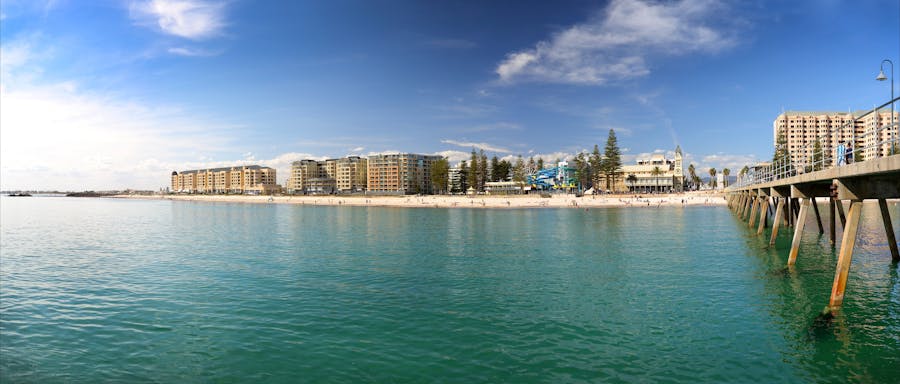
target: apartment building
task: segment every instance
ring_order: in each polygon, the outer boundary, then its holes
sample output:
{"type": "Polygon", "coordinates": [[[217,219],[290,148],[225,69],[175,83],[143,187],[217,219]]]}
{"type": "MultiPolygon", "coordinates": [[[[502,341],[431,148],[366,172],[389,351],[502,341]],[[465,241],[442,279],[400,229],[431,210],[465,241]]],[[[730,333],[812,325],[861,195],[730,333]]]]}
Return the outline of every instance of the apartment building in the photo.
{"type": "Polygon", "coordinates": [[[323,161],[309,160],[302,160],[293,162],[290,176],[287,183],[288,194],[328,194],[338,192],[342,193],[365,192],[366,186],[367,160],[358,156],[351,156],[337,159],[328,159],[323,161]]]}
{"type": "Polygon", "coordinates": [[[448,170],[448,184],[450,193],[465,193],[468,187],[466,178],[467,174],[467,171],[461,168],[461,167],[458,163],[456,166],[452,167],[448,170]]]}
{"type": "MultiPolygon", "coordinates": [[[[891,113],[887,111],[870,114],[860,119],[855,119],[868,111],[847,112],[825,111],[788,111],[778,115],[773,124],[773,145],[778,146],[779,137],[783,135],[792,163],[800,166],[809,165],[814,155],[814,144],[817,138],[821,138],[823,158],[830,159],[832,166],[836,160],[834,155],[838,145],[843,143],[855,149],[857,160],[875,157],[876,154],[885,155],[890,153],[890,137],[897,137],[897,127],[889,127],[891,122],[891,113]],[[877,128],[886,127],[877,136],[873,133],[877,128]]],[[[895,122],[899,118],[895,113],[895,122]]]]}
{"type": "Polygon", "coordinates": [[[171,190],[176,193],[239,194],[271,194],[277,192],[279,187],[276,183],[276,171],[272,168],[255,165],[240,166],[182,171],[181,172],[173,171],[171,175],[171,190]]]}
{"type": "Polygon", "coordinates": [[[368,158],[367,184],[369,193],[380,194],[429,194],[433,193],[431,178],[431,167],[434,161],[441,159],[441,156],[436,156],[406,153],[399,154],[385,154],[372,156],[368,158]]]}

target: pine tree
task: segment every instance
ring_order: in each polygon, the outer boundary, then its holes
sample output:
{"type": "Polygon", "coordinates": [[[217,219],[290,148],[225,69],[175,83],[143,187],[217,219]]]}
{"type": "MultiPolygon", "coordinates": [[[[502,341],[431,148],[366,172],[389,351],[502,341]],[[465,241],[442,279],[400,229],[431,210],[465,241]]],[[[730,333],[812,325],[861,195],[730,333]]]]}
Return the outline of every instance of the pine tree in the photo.
{"type": "Polygon", "coordinates": [[[469,168],[466,161],[464,160],[460,162],[460,190],[459,192],[465,193],[468,187],[468,182],[469,168]]]}
{"type": "Polygon", "coordinates": [[[499,160],[496,155],[491,158],[490,181],[495,182],[501,180],[500,172],[502,171],[500,168],[499,160]]]}
{"type": "Polygon", "coordinates": [[[823,169],[824,164],[823,163],[824,155],[822,146],[820,141],[816,140],[814,144],[812,157],[810,169],[812,171],[817,171],[823,169]]]}
{"type": "Polygon", "coordinates": [[[591,153],[589,161],[591,174],[590,179],[591,186],[593,186],[597,181],[602,173],[602,156],[600,152],[597,144],[595,144],[591,153]]]}
{"type": "Polygon", "coordinates": [[[583,187],[587,185],[587,182],[590,178],[590,169],[589,162],[584,153],[578,153],[574,158],[573,162],[575,170],[575,176],[579,183],[579,187],[583,187]]]}
{"type": "Polygon", "coordinates": [[[449,163],[447,159],[443,157],[433,162],[431,168],[431,180],[433,193],[438,194],[442,194],[447,191],[449,168],[449,163]]]}
{"type": "Polygon", "coordinates": [[[621,158],[621,152],[618,146],[616,136],[614,130],[610,128],[607,142],[605,148],[604,156],[601,167],[606,178],[606,189],[611,190],[611,183],[614,187],[616,178],[621,172],[622,163],[621,158]]]}
{"type": "Polygon", "coordinates": [[[487,157],[483,150],[484,149],[480,150],[479,183],[479,190],[484,191],[485,184],[488,180],[488,162],[487,157]]]}
{"type": "Polygon", "coordinates": [[[478,162],[478,157],[473,147],[471,154],[471,158],[467,175],[467,189],[472,188],[477,191],[478,189],[478,171],[479,167],[478,162]]]}
{"type": "Polygon", "coordinates": [[[512,180],[520,185],[524,185],[526,178],[526,174],[525,163],[521,155],[519,155],[516,160],[515,164],[513,166],[513,173],[512,180]]]}
{"type": "Polygon", "coordinates": [[[788,151],[787,145],[787,141],[784,130],[779,132],[777,140],[775,151],[773,157],[773,164],[776,168],[784,165],[790,163],[790,157],[788,151]]]}

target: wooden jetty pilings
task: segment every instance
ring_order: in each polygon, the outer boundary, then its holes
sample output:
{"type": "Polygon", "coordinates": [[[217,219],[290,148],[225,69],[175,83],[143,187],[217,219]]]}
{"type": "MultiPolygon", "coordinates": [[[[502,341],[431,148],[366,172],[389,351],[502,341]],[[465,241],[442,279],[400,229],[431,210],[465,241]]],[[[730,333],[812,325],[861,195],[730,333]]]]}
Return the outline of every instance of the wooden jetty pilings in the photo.
{"type": "Polygon", "coordinates": [[[816,198],[827,198],[829,207],[827,222],[830,243],[836,245],[836,226],[840,225],[843,229],[838,260],[835,269],[835,276],[828,306],[830,310],[839,308],[843,302],[862,211],[862,201],[867,200],[877,200],[893,264],[900,262],[900,254],[886,199],[900,198],[900,154],[847,165],[756,184],[728,188],[726,197],[729,206],[741,220],[746,220],[749,228],[756,229],[756,235],[762,235],[768,223],[770,202],[774,208],[769,244],[773,246],[781,228],[793,228],[793,236],[787,259],[788,266],[793,266],[797,261],[804,229],[809,213],[813,212],[819,233],[824,234],[823,218],[816,203],[816,198]],[[848,201],[849,205],[845,215],[844,202],[848,201]]]}

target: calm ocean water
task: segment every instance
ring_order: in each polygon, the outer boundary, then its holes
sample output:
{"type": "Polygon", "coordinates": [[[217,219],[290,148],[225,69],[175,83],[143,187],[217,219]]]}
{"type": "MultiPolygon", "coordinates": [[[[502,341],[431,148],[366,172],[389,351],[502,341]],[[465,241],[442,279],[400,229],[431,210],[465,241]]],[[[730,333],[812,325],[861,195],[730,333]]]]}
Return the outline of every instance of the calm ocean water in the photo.
{"type": "MultiPolygon", "coordinates": [[[[900,276],[892,264],[876,204],[866,204],[843,310],[832,322],[815,321],[828,299],[837,256],[826,238],[808,231],[795,269],[784,268],[791,234],[784,230],[775,250],[767,247],[768,237],[756,237],[724,207],[495,210],[288,206],[48,197],[4,198],[0,202],[0,383],[193,382],[709,382],[795,383],[800,382],[900,382],[900,276]]],[[[897,204],[891,206],[895,229],[900,227],[897,204]]]]}

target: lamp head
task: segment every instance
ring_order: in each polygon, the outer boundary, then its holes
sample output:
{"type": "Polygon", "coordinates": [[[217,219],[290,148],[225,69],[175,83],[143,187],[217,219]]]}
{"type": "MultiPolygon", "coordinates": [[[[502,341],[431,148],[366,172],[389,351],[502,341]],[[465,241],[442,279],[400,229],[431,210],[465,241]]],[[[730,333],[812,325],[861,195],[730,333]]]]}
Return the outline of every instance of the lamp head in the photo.
{"type": "Polygon", "coordinates": [[[882,81],[887,80],[887,78],[884,73],[883,70],[880,70],[880,72],[878,76],[876,78],[877,81],[882,81]]]}

